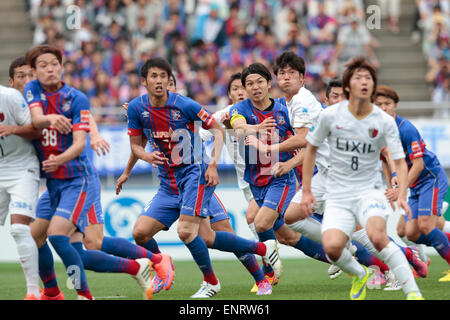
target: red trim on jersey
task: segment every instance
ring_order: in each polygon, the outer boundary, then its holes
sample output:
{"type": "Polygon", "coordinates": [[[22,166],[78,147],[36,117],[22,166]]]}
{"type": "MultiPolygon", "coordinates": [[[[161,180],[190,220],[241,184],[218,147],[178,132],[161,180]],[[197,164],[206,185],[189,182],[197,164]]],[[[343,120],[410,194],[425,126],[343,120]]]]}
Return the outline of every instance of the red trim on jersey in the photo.
{"type": "Polygon", "coordinates": [[[29,108],[31,109],[37,107],[38,107],[42,108],[43,106],[41,102],[39,101],[35,101],[37,102],[31,102],[33,103],[29,104],[29,108]]]}
{"type": "Polygon", "coordinates": [[[129,128],[128,131],[128,135],[133,136],[138,136],[142,135],[143,129],[133,129],[129,128]]]}
{"type": "Polygon", "coordinates": [[[93,203],[91,207],[89,210],[87,216],[88,214],[88,220],[91,225],[99,224],[98,223],[98,221],[95,209],[95,205],[93,203]]]}
{"type": "Polygon", "coordinates": [[[206,130],[210,129],[215,122],[215,118],[211,115],[210,115],[209,119],[205,122],[202,123],[202,128],[206,129],[206,130]]]}
{"type": "Polygon", "coordinates": [[[277,208],[277,212],[280,214],[284,206],[289,190],[289,186],[285,186],[284,188],[280,202],[277,208]]]}
{"type": "Polygon", "coordinates": [[[76,225],[79,218],[83,209],[87,193],[83,191],[80,194],[78,199],[74,210],[72,214],[72,222],[76,225]]]}
{"type": "Polygon", "coordinates": [[[200,216],[201,214],[201,210],[203,202],[204,195],[205,189],[205,185],[199,185],[196,202],[194,210],[194,214],[197,216],[200,216]]]}
{"type": "Polygon", "coordinates": [[[439,188],[434,188],[433,191],[432,203],[431,212],[432,214],[437,216],[438,214],[438,204],[439,192],[439,188]]]}
{"type": "Polygon", "coordinates": [[[74,124],[73,127],[72,131],[74,132],[75,131],[84,131],[89,132],[90,130],[90,128],[89,123],[76,123],[78,124],[74,124]]]}

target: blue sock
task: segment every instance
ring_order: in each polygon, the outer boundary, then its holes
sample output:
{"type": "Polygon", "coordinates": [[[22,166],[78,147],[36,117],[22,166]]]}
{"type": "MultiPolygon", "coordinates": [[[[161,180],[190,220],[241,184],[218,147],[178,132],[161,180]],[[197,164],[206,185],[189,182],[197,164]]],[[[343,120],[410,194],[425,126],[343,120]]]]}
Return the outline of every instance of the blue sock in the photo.
{"type": "Polygon", "coordinates": [[[357,251],[355,252],[355,256],[358,262],[363,265],[368,266],[368,267],[374,265],[374,260],[375,256],[366,248],[357,242],[353,241],[352,240],[352,244],[357,247],[357,251]]]}
{"type": "Polygon", "coordinates": [[[52,235],[48,237],[53,247],[58,254],[65,265],[67,274],[71,277],[73,275],[72,281],[77,292],[83,294],[83,295],[88,294],[90,295],[90,291],[88,285],[86,275],[85,275],[83,263],[80,256],[74,247],[70,243],[69,237],[62,235],[52,235]]]}
{"type": "Polygon", "coordinates": [[[239,260],[245,267],[253,277],[255,281],[256,282],[260,281],[266,279],[262,270],[259,266],[256,257],[252,254],[248,253],[242,254],[238,253],[234,253],[239,260]]]}
{"type": "Polygon", "coordinates": [[[263,232],[257,232],[259,239],[262,242],[269,240],[276,240],[276,237],[273,228],[271,228],[263,232]]]}
{"type": "Polygon", "coordinates": [[[215,285],[219,282],[215,276],[210,259],[209,253],[206,244],[202,238],[198,235],[189,243],[185,245],[189,250],[195,261],[199,267],[204,276],[204,280],[209,283],[215,285]]]}
{"type": "Polygon", "coordinates": [[[418,239],[415,241],[414,242],[418,244],[423,244],[427,246],[432,246],[430,242],[428,237],[425,234],[421,233],[418,239]]]}
{"type": "Polygon", "coordinates": [[[211,248],[216,249],[221,251],[232,252],[239,252],[240,254],[249,253],[256,253],[257,243],[256,241],[244,239],[230,232],[222,231],[216,231],[215,240],[211,248]]]}
{"type": "Polygon", "coordinates": [[[152,251],[147,250],[143,247],[135,244],[126,239],[117,237],[107,237],[105,236],[102,243],[101,250],[112,255],[129,259],[147,258],[151,259],[153,255],[152,251]]]}
{"type": "Polygon", "coordinates": [[[77,251],[82,259],[83,264],[85,269],[97,272],[124,273],[128,273],[132,275],[136,275],[139,268],[133,263],[137,263],[133,260],[126,259],[110,255],[102,251],[96,250],[85,250],[81,242],[76,242],[71,244],[77,251]]]}
{"type": "Polygon", "coordinates": [[[308,256],[320,261],[324,262],[329,263],[328,259],[326,258],[326,254],[322,246],[323,245],[319,243],[309,239],[302,235],[299,240],[294,246],[294,247],[298,249],[308,256]]]}
{"type": "Polygon", "coordinates": [[[142,245],[142,246],[148,250],[150,250],[153,254],[157,254],[161,253],[161,250],[160,252],[159,247],[156,240],[153,238],[151,238],[148,242],[142,245]]]}
{"type": "Polygon", "coordinates": [[[431,246],[434,247],[441,257],[445,259],[449,264],[450,262],[450,246],[449,241],[446,235],[442,231],[437,228],[434,228],[426,237],[428,240],[431,246]]]}
{"type": "Polygon", "coordinates": [[[43,246],[38,249],[39,257],[39,275],[42,281],[45,288],[54,288],[58,287],[58,285],[54,268],[54,261],[52,253],[47,241],[43,246]]]}

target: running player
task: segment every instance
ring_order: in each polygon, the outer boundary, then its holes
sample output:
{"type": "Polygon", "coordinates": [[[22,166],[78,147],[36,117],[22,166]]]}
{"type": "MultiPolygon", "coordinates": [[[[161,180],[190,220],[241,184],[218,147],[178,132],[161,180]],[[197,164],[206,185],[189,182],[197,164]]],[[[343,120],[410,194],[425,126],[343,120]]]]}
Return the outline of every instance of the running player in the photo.
{"type": "MultiPolygon", "coordinates": [[[[161,187],[139,218],[135,225],[133,234],[136,242],[142,245],[155,253],[160,251],[153,236],[160,231],[170,229],[171,225],[179,218],[180,212],[180,202],[178,197],[179,193],[174,176],[173,170],[168,166],[158,166],[160,179],[173,180],[169,183],[161,184],[171,186],[170,188],[161,187]],[[164,199],[164,201],[159,201],[159,199],[164,199]]],[[[265,279],[253,254],[243,254],[235,253],[238,258],[252,275],[254,277],[257,288],[257,295],[262,295],[271,294],[271,285],[265,279]]],[[[226,211],[215,193],[208,208],[211,226],[214,231],[225,231],[234,233],[229,221],[226,211]]],[[[124,172],[119,178],[116,185],[116,194],[119,194],[123,185],[128,179],[137,159],[132,153],[124,172]]],[[[154,293],[158,293],[162,287],[162,280],[156,275],[153,280],[154,293]]],[[[169,79],[168,91],[176,94],[176,82],[175,78],[172,74],[169,79]]],[[[209,234],[209,232],[203,228],[198,231],[202,238],[207,238],[204,233],[209,234]]],[[[208,132],[208,134],[203,133],[203,136],[209,136],[208,130],[200,129],[208,132]]],[[[143,137],[144,144],[148,141],[147,137],[143,137]]],[[[202,292],[201,295],[207,295],[207,292],[202,292]]],[[[123,107],[128,110],[128,104],[123,107]]],[[[211,242],[206,244],[211,247],[211,242]]]]}
{"type": "Polygon", "coordinates": [[[39,162],[30,140],[40,138],[40,131],[33,127],[28,106],[20,92],[30,75],[30,69],[26,67],[25,58],[21,57],[12,62],[9,69],[9,82],[12,88],[0,87],[0,225],[4,225],[8,213],[10,213],[10,233],[15,241],[19,258],[25,277],[27,289],[25,300],[40,300],[39,286],[38,251],[30,230],[30,224],[35,218],[39,186],[39,162]]]}
{"type": "MultiPolygon", "coordinates": [[[[255,253],[266,258],[271,257],[271,262],[275,270],[281,272],[280,267],[277,263],[278,257],[275,243],[270,241],[264,243],[251,241],[239,237],[229,232],[214,232],[210,229],[209,220],[205,219],[208,215],[208,207],[216,186],[219,182],[217,171],[217,165],[223,143],[224,132],[221,126],[215,122],[213,117],[197,103],[189,98],[166,91],[171,72],[171,65],[161,58],[147,60],[141,69],[141,78],[149,93],[136,98],[130,102],[127,113],[128,117],[128,129],[132,151],[135,156],[154,165],[167,166],[172,168],[181,203],[180,215],[178,223],[178,234],[189,250],[202,271],[204,278],[201,288],[193,297],[210,297],[220,290],[220,285],[212,269],[208,251],[207,244],[212,248],[224,251],[246,253],[255,253]],[[212,129],[214,138],[212,156],[209,164],[205,165],[203,145],[197,132],[198,128],[196,122],[201,123],[205,129],[212,129]],[[144,128],[154,147],[154,151],[150,153],[146,152],[143,146],[142,135],[144,128]],[[199,235],[199,230],[202,226],[210,232],[204,241],[199,235]]],[[[163,183],[167,184],[174,183],[172,179],[162,179],[163,183]]]]}
{"type": "Polygon", "coordinates": [[[301,203],[301,209],[305,215],[312,215],[312,207],[317,205],[311,189],[311,183],[317,150],[327,136],[330,149],[330,165],[327,182],[327,197],[322,224],[322,243],[330,261],[338,266],[344,271],[353,275],[353,282],[350,296],[351,300],[360,300],[365,298],[367,280],[370,275],[369,269],[359,264],[345,247],[359,222],[366,230],[370,240],[400,282],[408,299],[423,299],[405,257],[395,243],[389,240],[386,233],[386,216],[389,212],[386,196],[377,188],[378,178],[378,160],[381,149],[388,146],[396,166],[399,180],[399,189],[398,206],[408,212],[411,210],[406,202],[406,188],[407,168],[398,134],[398,130],[393,120],[371,103],[371,98],[376,89],[377,81],[376,70],[362,58],[355,58],[348,64],[343,76],[343,84],[344,92],[348,100],[328,108],[321,113],[318,127],[307,136],[308,143],[303,164],[303,191],[301,203]]]}
{"type": "MultiPolygon", "coordinates": [[[[449,234],[442,231],[446,223],[442,215],[443,202],[448,189],[448,182],[446,174],[435,154],[428,150],[419,132],[411,122],[396,114],[397,105],[399,101],[398,95],[392,88],[385,86],[379,86],[375,92],[374,103],[394,118],[399,130],[402,144],[409,170],[407,183],[410,189],[410,195],[408,201],[412,215],[404,215],[404,219],[400,219],[398,229],[407,236],[407,239],[416,243],[434,247],[439,254],[450,264],[450,253],[449,234]]],[[[398,193],[397,189],[388,188],[387,193],[389,199],[395,200],[398,193]]],[[[450,276],[446,275],[438,281],[450,281],[450,276]]]]}

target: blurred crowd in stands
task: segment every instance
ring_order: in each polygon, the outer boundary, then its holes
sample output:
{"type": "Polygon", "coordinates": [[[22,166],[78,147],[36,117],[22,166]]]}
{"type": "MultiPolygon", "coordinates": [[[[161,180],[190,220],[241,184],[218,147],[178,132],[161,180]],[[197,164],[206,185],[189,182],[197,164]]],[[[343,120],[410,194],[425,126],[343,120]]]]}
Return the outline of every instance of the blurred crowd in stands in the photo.
{"type": "MultiPolygon", "coordinates": [[[[118,106],[143,93],[144,89],[140,83],[139,68],[146,59],[156,56],[166,57],[172,65],[176,76],[178,91],[193,98],[213,111],[228,104],[226,85],[229,76],[252,62],[259,61],[270,67],[278,54],[285,50],[293,50],[305,59],[307,65],[306,86],[322,100],[326,83],[331,79],[339,75],[346,60],[355,55],[366,55],[376,67],[380,65],[373,49],[381,44],[369,32],[365,23],[367,2],[361,0],[128,0],[27,0],[29,16],[34,32],[33,45],[46,43],[58,46],[65,53],[63,81],[80,89],[88,95],[92,107],[104,109],[97,121],[115,123],[118,106]]],[[[448,91],[448,51],[449,11],[448,0],[417,0],[417,16],[412,35],[412,40],[423,39],[423,49],[431,68],[425,79],[434,87],[433,96],[440,100],[448,91]]],[[[400,0],[378,0],[379,4],[387,10],[389,30],[398,34],[398,21],[400,14],[400,0]]],[[[274,84],[271,95],[278,97],[281,93],[274,84]]]]}

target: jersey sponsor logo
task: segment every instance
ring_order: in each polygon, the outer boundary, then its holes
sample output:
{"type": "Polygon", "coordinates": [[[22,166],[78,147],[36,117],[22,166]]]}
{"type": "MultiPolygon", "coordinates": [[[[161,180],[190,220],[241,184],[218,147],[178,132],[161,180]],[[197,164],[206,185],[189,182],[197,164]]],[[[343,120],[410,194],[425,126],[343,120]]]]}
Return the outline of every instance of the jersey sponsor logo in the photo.
{"type": "Polygon", "coordinates": [[[378,134],[378,130],[375,128],[370,128],[368,129],[369,135],[371,138],[375,138],[378,134]]]}
{"type": "Polygon", "coordinates": [[[88,110],[81,110],[81,122],[89,122],[90,115],[90,111],[88,110]]]}
{"type": "Polygon", "coordinates": [[[42,101],[46,101],[47,99],[46,100],[46,95],[43,93],[40,94],[40,98],[42,101]]]}
{"type": "Polygon", "coordinates": [[[3,122],[5,120],[5,116],[3,112],[2,114],[0,111],[0,122],[3,122]]]}
{"type": "Polygon", "coordinates": [[[147,111],[145,111],[141,113],[142,117],[146,118],[149,117],[149,112],[147,111]]]}
{"type": "Polygon", "coordinates": [[[208,114],[207,111],[202,108],[198,114],[197,114],[200,119],[204,122],[208,118],[208,114]]]}
{"type": "Polygon", "coordinates": [[[337,138],[336,141],[336,147],[338,150],[351,152],[355,152],[359,154],[367,154],[375,152],[371,144],[364,143],[347,139],[337,138]]]}
{"type": "Polygon", "coordinates": [[[33,95],[31,91],[32,90],[28,90],[26,94],[26,98],[29,103],[31,100],[33,100],[33,95]]]}
{"type": "Polygon", "coordinates": [[[411,147],[413,152],[420,152],[421,150],[419,143],[417,141],[413,141],[415,142],[412,142],[411,147]]]}

